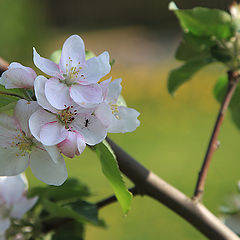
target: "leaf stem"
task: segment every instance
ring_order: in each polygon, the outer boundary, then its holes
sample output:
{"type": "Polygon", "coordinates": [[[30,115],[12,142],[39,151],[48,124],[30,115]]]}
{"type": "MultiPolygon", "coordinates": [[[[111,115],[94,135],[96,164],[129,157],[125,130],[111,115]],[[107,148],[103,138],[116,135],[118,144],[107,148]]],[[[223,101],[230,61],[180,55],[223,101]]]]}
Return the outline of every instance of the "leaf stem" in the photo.
{"type": "Polygon", "coordinates": [[[209,143],[205,156],[198,178],[194,193],[193,199],[196,200],[201,200],[203,193],[207,174],[212,157],[214,153],[218,146],[217,140],[220,129],[225,116],[225,113],[229,105],[236,88],[237,84],[239,80],[239,73],[234,71],[229,71],[228,74],[228,88],[221,106],[218,114],[212,134],[209,143]]]}
{"type": "MultiPolygon", "coordinates": [[[[117,201],[117,197],[116,199],[115,195],[113,195],[111,196],[99,201],[100,202],[95,203],[98,209],[100,209],[108,205],[117,201]]],[[[133,196],[139,195],[139,193],[136,187],[133,187],[127,190],[132,193],[133,196]]]]}

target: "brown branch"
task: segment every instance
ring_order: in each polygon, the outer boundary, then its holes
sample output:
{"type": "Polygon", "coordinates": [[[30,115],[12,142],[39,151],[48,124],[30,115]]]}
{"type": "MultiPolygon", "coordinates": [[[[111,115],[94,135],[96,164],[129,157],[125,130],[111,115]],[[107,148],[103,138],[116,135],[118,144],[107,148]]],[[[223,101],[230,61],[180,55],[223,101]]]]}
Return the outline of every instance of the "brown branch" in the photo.
{"type": "Polygon", "coordinates": [[[2,73],[8,69],[9,63],[0,57],[0,75],[1,77],[2,73]]]}
{"type": "Polygon", "coordinates": [[[218,145],[218,135],[223,121],[225,116],[225,113],[229,105],[236,88],[237,84],[239,80],[239,73],[230,71],[228,73],[228,88],[218,114],[218,115],[212,134],[202,166],[200,171],[195,189],[194,196],[193,198],[196,200],[201,200],[203,194],[205,182],[206,180],[207,174],[212,157],[218,145]]]}
{"type": "MultiPolygon", "coordinates": [[[[113,195],[96,203],[97,208],[100,209],[108,205],[117,201],[116,197],[114,196],[116,195],[113,195]]],[[[138,195],[140,193],[138,192],[136,187],[131,187],[133,188],[128,189],[132,194],[134,196],[138,195]]]]}
{"type": "Polygon", "coordinates": [[[179,215],[191,224],[208,238],[214,240],[240,240],[238,236],[234,233],[227,227],[202,204],[198,202],[192,200],[175,188],[144,167],[132,157],[123,150],[116,144],[111,140],[108,137],[107,140],[110,145],[115,153],[120,169],[136,186],[143,194],[147,195],[160,202],[166,206],[179,215]]]}

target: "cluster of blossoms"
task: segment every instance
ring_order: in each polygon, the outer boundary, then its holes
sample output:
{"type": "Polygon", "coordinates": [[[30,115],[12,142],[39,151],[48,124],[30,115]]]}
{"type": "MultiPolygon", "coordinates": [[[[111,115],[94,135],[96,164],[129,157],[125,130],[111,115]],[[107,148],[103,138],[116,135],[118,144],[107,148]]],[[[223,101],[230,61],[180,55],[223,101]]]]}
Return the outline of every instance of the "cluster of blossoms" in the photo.
{"type": "Polygon", "coordinates": [[[9,176],[16,175],[24,171],[29,164],[35,176],[47,184],[60,185],[67,179],[67,172],[62,154],[71,158],[82,153],[87,145],[96,145],[105,139],[108,133],[132,132],[140,125],[138,118],[139,114],[136,110],[120,105],[118,100],[121,92],[121,79],[112,80],[111,78],[103,81],[103,78],[109,73],[111,69],[108,52],[104,52],[100,55],[86,60],[84,42],[78,35],[72,35],[64,43],[59,64],[53,62],[40,56],[34,48],[34,64],[44,73],[50,77],[48,78],[42,75],[38,76],[33,69],[14,62],[10,64],[8,70],[3,73],[0,82],[7,89],[16,88],[33,89],[35,101],[29,101],[22,99],[18,101],[15,108],[13,117],[0,113],[0,176],[9,176]]]}
{"type": "Polygon", "coordinates": [[[34,206],[38,199],[38,197],[36,197],[29,199],[26,198],[26,195],[28,187],[27,178],[26,180],[25,175],[21,174],[16,176],[6,177],[0,177],[0,240],[5,240],[5,234],[6,230],[10,227],[12,218],[18,220],[22,218],[24,214],[34,206]]]}

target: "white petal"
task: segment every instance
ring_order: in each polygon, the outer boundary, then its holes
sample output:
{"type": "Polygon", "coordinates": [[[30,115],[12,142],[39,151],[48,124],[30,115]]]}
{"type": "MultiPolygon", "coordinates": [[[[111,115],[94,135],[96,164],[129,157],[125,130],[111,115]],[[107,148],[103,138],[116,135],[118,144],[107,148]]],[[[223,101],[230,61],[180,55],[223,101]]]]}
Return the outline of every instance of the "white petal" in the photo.
{"type": "Polygon", "coordinates": [[[96,116],[92,115],[82,114],[78,114],[80,115],[76,115],[75,119],[72,123],[72,126],[74,130],[75,130],[83,136],[87,144],[91,145],[95,145],[99,143],[105,139],[107,134],[107,133],[106,129],[102,123],[96,116]]]}
{"type": "Polygon", "coordinates": [[[48,59],[41,57],[36,51],[34,47],[33,49],[33,60],[35,65],[43,72],[50,76],[56,77],[60,79],[64,79],[62,75],[58,65],[57,64],[53,62],[48,59]]]}
{"type": "Polygon", "coordinates": [[[57,160],[61,158],[61,154],[60,154],[59,150],[56,145],[52,146],[48,146],[44,145],[44,147],[48,153],[51,157],[54,162],[56,163],[59,161],[57,160]]]}
{"type": "Polygon", "coordinates": [[[50,111],[54,113],[57,113],[57,111],[49,102],[46,97],[45,92],[45,85],[48,80],[48,79],[43,76],[39,76],[35,79],[34,86],[35,93],[37,100],[38,104],[44,108],[45,109],[50,111]]]}
{"type": "Polygon", "coordinates": [[[33,88],[34,80],[36,76],[34,78],[33,75],[30,71],[25,70],[21,68],[13,68],[11,69],[10,69],[5,72],[4,73],[1,78],[0,83],[5,86],[6,89],[19,88],[33,88]]]}
{"type": "Polygon", "coordinates": [[[90,85],[72,85],[70,89],[70,94],[72,99],[78,104],[83,107],[87,108],[91,108],[100,103],[103,101],[102,90],[99,84],[92,84],[90,85]]]}
{"type": "Polygon", "coordinates": [[[66,138],[67,134],[68,131],[64,128],[66,127],[64,126],[59,123],[55,121],[56,122],[51,122],[47,123],[41,127],[40,134],[40,142],[47,146],[50,146],[55,145],[61,142],[66,138]]]}
{"type": "Polygon", "coordinates": [[[24,196],[22,196],[22,197],[19,201],[15,203],[10,214],[12,218],[21,219],[25,213],[29,210],[34,206],[38,199],[38,197],[33,197],[35,198],[28,199],[24,196]]]}
{"type": "Polygon", "coordinates": [[[16,123],[14,118],[7,115],[8,114],[1,113],[0,116],[0,126],[9,130],[15,131],[16,129],[16,123]]]}
{"type": "Polygon", "coordinates": [[[94,113],[97,118],[100,119],[104,126],[107,128],[111,125],[112,121],[114,121],[115,116],[113,115],[112,110],[109,104],[105,103],[101,103],[95,110],[94,113]]]}
{"type": "MultiPolygon", "coordinates": [[[[2,236],[2,237],[4,236],[4,232],[10,227],[11,223],[9,218],[4,218],[0,217],[0,233],[2,236]]],[[[1,238],[4,239],[6,238],[1,238]]]]}
{"type": "Polygon", "coordinates": [[[125,106],[122,106],[118,107],[119,112],[116,114],[117,116],[108,129],[108,132],[113,133],[120,133],[131,132],[135,130],[140,125],[140,121],[136,118],[139,116],[139,111],[138,113],[135,109],[124,107],[125,106]]]}
{"type": "Polygon", "coordinates": [[[123,79],[116,79],[112,81],[109,85],[109,89],[107,97],[107,102],[109,102],[116,103],[120,95],[122,88],[121,84],[122,80],[123,79]]]}
{"type": "Polygon", "coordinates": [[[32,101],[30,102],[23,99],[22,99],[18,101],[15,107],[14,114],[14,115],[20,126],[21,130],[22,130],[26,133],[24,134],[30,135],[29,124],[29,120],[32,114],[42,108],[36,103],[38,102],[32,101]]]}
{"type": "Polygon", "coordinates": [[[16,175],[18,176],[0,177],[0,194],[2,198],[5,202],[8,207],[10,207],[15,203],[19,201],[23,194],[26,189],[26,185],[21,175],[16,175]]]}
{"type": "Polygon", "coordinates": [[[108,52],[105,51],[100,55],[96,57],[91,58],[86,62],[86,66],[84,67],[82,72],[85,78],[85,80],[81,81],[82,84],[86,84],[97,83],[99,80],[110,72],[111,68],[109,61],[109,56],[108,52]]]}
{"type": "Polygon", "coordinates": [[[81,65],[85,63],[85,48],[83,40],[77,35],[72,35],[65,41],[63,45],[61,57],[59,66],[64,73],[66,73],[66,64],[69,64],[71,58],[71,66],[74,67],[81,65]]]}
{"type": "Polygon", "coordinates": [[[29,120],[29,127],[32,134],[38,141],[42,141],[40,139],[40,131],[43,125],[44,125],[49,122],[53,122],[57,120],[56,115],[50,113],[42,109],[41,109],[32,114],[32,115],[29,120]]]}
{"type": "Polygon", "coordinates": [[[45,91],[46,97],[49,102],[53,107],[57,109],[61,109],[61,110],[66,108],[66,106],[70,106],[72,102],[69,92],[69,87],[63,83],[59,82],[59,80],[55,78],[52,78],[48,80],[45,85],[45,91]]]}
{"type": "Polygon", "coordinates": [[[77,155],[81,154],[84,150],[86,146],[85,141],[85,140],[83,137],[83,136],[76,132],[68,132],[68,135],[66,139],[62,142],[58,144],[58,147],[64,155],[70,158],[72,158],[76,155],[77,155]]]}
{"type": "Polygon", "coordinates": [[[108,95],[109,89],[109,85],[111,81],[112,78],[110,78],[104,81],[100,82],[100,84],[99,84],[102,89],[103,99],[103,100],[107,100],[106,99],[108,95]]]}
{"type": "Polygon", "coordinates": [[[67,171],[64,160],[62,156],[59,158],[57,163],[55,163],[47,152],[39,149],[35,149],[37,150],[33,152],[32,153],[30,157],[30,166],[34,175],[39,179],[47,184],[60,186],[67,178],[67,171]]]}
{"type": "Polygon", "coordinates": [[[25,170],[28,165],[29,161],[29,157],[27,153],[25,156],[21,156],[21,153],[19,153],[18,149],[13,147],[8,147],[10,148],[0,148],[0,176],[12,176],[17,175],[21,173],[25,170]]]}

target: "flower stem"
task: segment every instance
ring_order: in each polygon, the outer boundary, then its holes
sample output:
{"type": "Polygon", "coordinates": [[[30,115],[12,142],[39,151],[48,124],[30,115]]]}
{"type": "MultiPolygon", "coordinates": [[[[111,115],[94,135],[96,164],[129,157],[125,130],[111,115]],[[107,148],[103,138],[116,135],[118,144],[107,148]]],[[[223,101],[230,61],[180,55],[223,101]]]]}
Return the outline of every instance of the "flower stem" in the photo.
{"type": "Polygon", "coordinates": [[[198,178],[194,193],[193,199],[196,200],[201,200],[203,193],[207,174],[212,157],[214,153],[218,146],[218,142],[217,140],[220,129],[225,116],[226,111],[229,105],[236,88],[237,84],[239,80],[239,72],[229,71],[228,74],[228,88],[221,106],[218,115],[210,140],[207,150],[198,178]]]}

